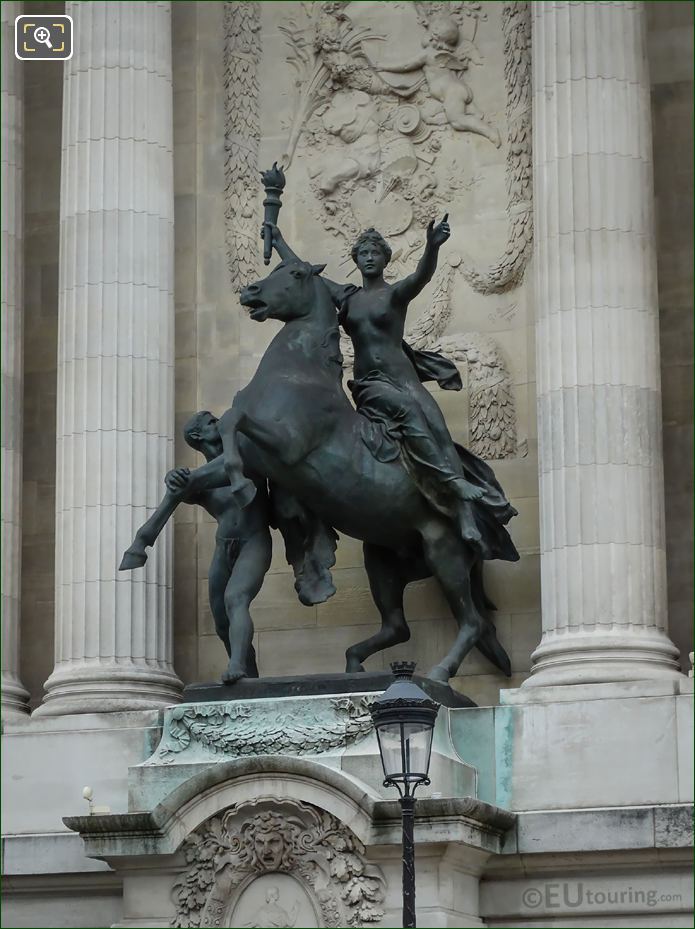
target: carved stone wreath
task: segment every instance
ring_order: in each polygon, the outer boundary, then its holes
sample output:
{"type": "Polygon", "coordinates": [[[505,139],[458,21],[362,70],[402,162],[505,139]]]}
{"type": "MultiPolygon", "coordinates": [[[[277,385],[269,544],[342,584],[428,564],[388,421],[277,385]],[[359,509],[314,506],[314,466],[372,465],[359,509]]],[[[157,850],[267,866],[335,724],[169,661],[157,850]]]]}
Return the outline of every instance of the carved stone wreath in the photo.
{"type": "Polygon", "coordinates": [[[264,701],[254,704],[236,702],[182,705],[167,711],[162,741],[147,765],[176,763],[183,752],[187,752],[186,761],[192,756],[223,755],[233,757],[290,753],[294,755],[316,754],[353,744],[369,734],[373,726],[369,711],[370,697],[358,698],[340,697],[327,700],[286,700],[283,712],[278,713],[274,702],[264,701]]]}
{"type": "Polygon", "coordinates": [[[242,890],[256,877],[269,874],[289,874],[301,883],[321,914],[322,925],[328,927],[358,927],[381,920],[385,886],[381,871],[366,860],[364,848],[354,834],[330,814],[307,804],[269,798],[233,808],[210,819],[185,840],[183,848],[187,868],[174,884],[172,892],[176,913],[171,922],[172,927],[210,927],[231,925],[230,916],[242,890]]]}

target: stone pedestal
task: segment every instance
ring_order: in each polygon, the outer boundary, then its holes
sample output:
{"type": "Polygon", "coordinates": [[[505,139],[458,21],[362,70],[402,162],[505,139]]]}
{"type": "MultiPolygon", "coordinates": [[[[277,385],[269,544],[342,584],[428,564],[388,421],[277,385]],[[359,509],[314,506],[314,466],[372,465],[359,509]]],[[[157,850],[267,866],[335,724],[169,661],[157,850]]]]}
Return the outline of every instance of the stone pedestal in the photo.
{"type": "Polygon", "coordinates": [[[173,194],[171,40],[169,3],[73,2],[65,6],[75,22],[75,54],[65,65],[61,193],[56,522],[56,666],[46,685],[47,695],[40,714],[136,709],[176,701],[181,685],[172,668],[171,535],[164,532],[143,571],[118,573],[119,559],[138,527],[158,503],[163,492],[162,476],[172,464],[174,419],[173,412],[173,194]]]}
{"type": "Polygon", "coordinates": [[[1,162],[2,271],[0,278],[2,293],[2,413],[1,417],[2,449],[2,708],[2,719],[22,718],[27,712],[27,692],[19,678],[19,657],[22,537],[21,530],[22,463],[23,315],[23,83],[22,64],[14,57],[14,20],[22,11],[22,3],[6,2],[1,8],[3,144],[1,162]]]}
{"type": "Polygon", "coordinates": [[[632,2],[533,2],[534,156],[540,509],[543,638],[535,652],[528,686],[678,677],[678,653],[666,634],[666,589],[658,313],[656,287],[649,82],[645,46],[644,4],[632,2]]]}
{"type": "MultiPolygon", "coordinates": [[[[209,702],[187,703],[165,709],[161,739],[154,754],[142,764],[129,769],[129,801],[132,809],[152,809],[176,787],[216,766],[244,758],[272,755],[307,759],[315,764],[342,771],[345,776],[370,786],[374,793],[387,799],[393,797],[393,789],[383,787],[383,771],[369,707],[375,696],[372,692],[355,691],[321,696],[291,696],[209,702]]],[[[464,711],[441,706],[435,727],[430,768],[431,785],[423,785],[418,791],[418,797],[428,797],[433,792],[446,797],[478,797],[478,779],[475,767],[462,761],[451,734],[451,717],[464,711]]]]}
{"type": "MultiPolygon", "coordinates": [[[[128,813],[67,817],[64,822],[84,838],[86,854],[104,859],[124,880],[124,917],[118,926],[213,925],[288,925],[315,926],[401,926],[401,812],[392,788],[386,788],[369,707],[372,694],[356,693],[306,697],[288,697],[185,704],[166,710],[161,741],[151,758],[129,769],[128,813]]],[[[512,813],[477,798],[477,770],[460,759],[453,744],[449,716],[470,710],[441,707],[434,734],[430,785],[419,789],[415,815],[417,906],[421,926],[483,926],[479,908],[479,878],[490,856],[501,853],[503,838],[516,819],[512,813]]]]}

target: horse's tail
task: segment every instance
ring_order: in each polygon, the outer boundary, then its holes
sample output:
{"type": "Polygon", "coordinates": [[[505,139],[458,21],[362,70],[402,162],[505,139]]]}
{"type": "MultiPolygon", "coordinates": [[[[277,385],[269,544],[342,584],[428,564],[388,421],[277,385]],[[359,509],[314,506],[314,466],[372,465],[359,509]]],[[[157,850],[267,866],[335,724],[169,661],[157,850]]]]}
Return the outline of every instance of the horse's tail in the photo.
{"type": "Polygon", "coordinates": [[[483,582],[483,560],[477,560],[471,571],[471,594],[476,607],[484,620],[483,629],[476,646],[481,653],[507,676],[511,678],[511,664],[508,654],[497,638],[495,626],[489,615],[490,611],[495,611],[496,607],[486,594],[483,582]]]}
{"type": "Polygon", "coordinates": [[[484,616],[489,618],[487,614],[491,611],[496,611],[497,607],[488,597],[484,587],[483,574],[483,560],[477,559],[474,563],[470,573],[471,585],[471,592],[473,600],[479,612],[484,616]]]}
{"type": "Polygon", "coordinates": [[[337,544],[337,535],[333,529],[286,490],[271,482],[269,486],[270,492],[272,524],[279,529],[284,539],[287,561],[292,566],[295,577],[295,586],[300,602],[308,606],[324,602],[335,593],[330,569],[335,563],[335,552],[337,544]]]}

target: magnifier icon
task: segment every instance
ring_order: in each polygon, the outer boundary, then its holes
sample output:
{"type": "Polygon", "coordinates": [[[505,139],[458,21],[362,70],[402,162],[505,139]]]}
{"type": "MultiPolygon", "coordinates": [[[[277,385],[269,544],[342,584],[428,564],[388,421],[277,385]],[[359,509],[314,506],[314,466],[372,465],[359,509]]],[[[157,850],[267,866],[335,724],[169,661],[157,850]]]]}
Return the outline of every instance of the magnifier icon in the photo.
{"type": "Polygon", "coordinates": [[[43,26],[38,26],[34,32],[34,40],[39,43],[44,44],[52,51],[53,47],[50,38],[50,33],[49,29],[43,26]]]}

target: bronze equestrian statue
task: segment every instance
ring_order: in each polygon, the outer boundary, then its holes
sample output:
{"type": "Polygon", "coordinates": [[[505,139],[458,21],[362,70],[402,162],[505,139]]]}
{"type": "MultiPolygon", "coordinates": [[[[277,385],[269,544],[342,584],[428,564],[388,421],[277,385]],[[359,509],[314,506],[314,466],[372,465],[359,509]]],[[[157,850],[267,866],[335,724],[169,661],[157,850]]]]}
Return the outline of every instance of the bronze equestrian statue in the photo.
{"type": "MultiPolygon", "coordinates": [[[[402,339],[408,303],[432,280],[440,247],[450,234],[446,216],[440,224],[429,226],[425,251],[414,274],[395,284],[384,282],[383,271],[391,255],[388,245],[374,229],[362,234],[352,252],[362,276],[364,286],[338,285],[320,276],[324,268],[301,260],[293,253],[272,221],[263,226],[283,261],[264,279],[245,287],[240,297],[255,322],[276,319],[285,324],[269,345],[250,383],[238,393],[218,424],[224,452],[196,470],[175,469],[167,474],[168,501],[159,521],[181,501],[226,486],[239,507],[248,506],[256,495],[259,479],[268,480],[272,523],[282,531],[300,599],[307,605],[324,601],[334,593],[331,577],[337,531],[364,541],[364,559],[372,594],[383,620],[379,632],[346,650],[346,672],[360,671],[368,656],[411,637],[403,610],[403,593],[407,583],[430,576],[437,577],[459,628],[452,647],[427,676],[445,683],[456,673],[465,655],[475,646],[508,676],[510,660],[498,640],[482,584],[482,562],[494,558],[515,561],[519,556],[504,526],[515,513],[487,464],[452,440],[437,404],[421,382],[435,379],[446,389],[461,389],[456,367],[440,355],[412,350],[402,339]],[[342,359],[339,346],[339,320],[354,342],[356,379],[349,384],[358,409],[354,410],[342,387],[342,359]]],[[[253,672],[248,649],[252,628],[248,611],[230,616],[230,663],[226,677],[230,681],[253,672]]],[[[153,543],[159,528],[139,536],[124,557],[122,568],[145,562],[144,545],[153,543]]]]}

